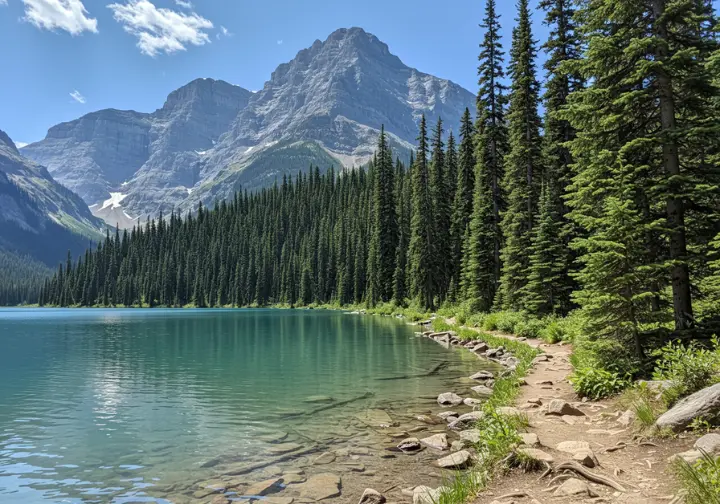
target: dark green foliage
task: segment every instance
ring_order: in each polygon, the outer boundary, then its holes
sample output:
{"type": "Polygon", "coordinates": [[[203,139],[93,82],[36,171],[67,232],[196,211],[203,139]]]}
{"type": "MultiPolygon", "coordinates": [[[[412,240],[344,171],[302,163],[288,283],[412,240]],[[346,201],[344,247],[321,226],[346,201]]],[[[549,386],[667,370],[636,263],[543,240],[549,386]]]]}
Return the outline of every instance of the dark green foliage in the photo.
{"type": "Polygon", "coordinates": [[[532,36],[528,0],[518,0],[518,24],[513,32],[513,42],[511,52],[510,75],[512,82],[508,117],[510,150],[506,158],[504,183],[507,196],[507,206],[502,223],[505,241],[502,257],[503,262],[499,301],[500,306],[505,310],[522,309],[524,289],[527,283],[530,263],[529,257],[535,216],[537,212],[542,171],[542,158],[540,130],[540,119],[538,114],[539,88],[535,68],[536,49],[532,36]]]}
{"type": "Polygon", "coordinates": [[[14,253],[0,248],[0,306],[12,306],[38,302],[42,287],[52,274],[52,269],[28,256],[14,253]]]}

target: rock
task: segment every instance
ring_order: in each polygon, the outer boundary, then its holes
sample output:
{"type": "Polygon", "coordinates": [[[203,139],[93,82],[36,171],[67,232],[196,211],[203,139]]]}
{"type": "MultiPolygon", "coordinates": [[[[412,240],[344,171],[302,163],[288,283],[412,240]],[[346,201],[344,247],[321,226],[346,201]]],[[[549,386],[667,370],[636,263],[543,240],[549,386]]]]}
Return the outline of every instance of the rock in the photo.
{"type": "Polygon", "coordinates": [[[539,449],[533,448],[520,447],[516,451],[532,459],[549,463],[551,464],[554,463],[554,458],[549,454],[539,449]]]}
{"type": "Polygon", "coordinates": [[[481,397],[486,398],[490,397],[492,394],[492,390],[486,386],[482,385],[477,385],[479,386],[472,387],[471,390],[477,395],[481,397]]]}
{"type": "Polygon", "coordinates": [[[486,352],[489,348],[489,346],[485,343],[480,343],[475,345],[472,349],[473,352],[478,353],[482,353],[486,352]]]}
{"type": "Polygon", "coordinates": [[[274,445],[268,448],[269,453],[278,455],[287,453],[298,450],[303,446],[296,443],[282,443],[280,444],[274,445]]]}
{"type": "Polygon", "coordinates": [[[549,361],[548,355],[542,354],[533,359],[532,364],[536,364],[541,362],[545,362],[549,361]]]}
{"type": "Polygon", "coordinates": [[[373,489],[367,488],[363,493],[359,501],[359,504],[383,504],[386,502],[386,498],[380,493],[373,489]]]}
{"type": "Polygon", "coordinates": [[[464,404],[471,407],[476,407],[482,404],[484,402],[480,400],[473,398],[466,398],[463,400],[463,404],[464,404]]]}
{"type": "Polygon", "coordinates": [[[539,398],[531,398],[527,400],[527,403],[533,404],[539,406],[543,404],[541,399],[539,398]]]}
{"type": "Polygon", "coordinates": [[[416,419],[424,423],[431,425],[436,425],[441,423],[440,421],[427,415],[417,415],[416,419]]]}
{"type": "Polygon", "coordinates": [[[670,409],[658,418],[655,425],[660,429],[667,428],[671,429],[676,432],[684,430],[695,418],[714,417],[720,415],[720,382],[697,392],[683,399],[670,409]]]}
{"type": "Polygon", "coordinates": [[[593,491],[591,490],[587,483],[575,478],[570,478],[563,483],[553,494],[557,496],[579,496],[581,495],[591,497],[595,497],[598,495],[593,491]]]}
{"type": "Polygon", "coordinates": [[[392,425],[393,421],[386,411],[379,409],[369,409],[355,416],[362,422],[371,427],[388,427],[392,425]]]}
{"type": "Polygon", "coordinates": [[[446,422],[449,424],[451,424],[455,422],[458,418],[454,416],[450,416],[446,418],[446,422]]]}
{"type": "Polygon", "coordinates": [[[477,429],[469,429],[459,432],[460,440],[466,441],[473,444],[480,442],[480,431],[477,429]]]}
{"type": "Polygon", "coordinates": [[[421,443],[431,448],[443,451],[448,449],[449,445],[446,433],[440,433],[420,440],[421,443]]]}
{"type": "Polygon", "coordinates": [[[330,403],[335,401],[335,399],[329,396],[321,395],[316,395],[314,396],[310,396],[304,399],[305,404],[306,403],[330,403]]]}
{"type": "Polygon", "coordinates": [[[443,486],[435,489],[425,486],[419,486],[415,488],[414,487],[412,496],[413,498],[413,504],[434,504],[439,501],[440,496],[443,490],[443,486]]]}
{"type": "Polygon", "coordinates": [[[321,473],[310,477],[306,482],[298,486],[301,497],[311,499],[318,501],[333,497],[338,497],[341,493],[341,479],[338,475],[331,473],[321,473]]]}
{"type": "Polygon", "coordinates": [[[591,449],[589,443],[584,441],[565,441],[560,443],[556,446],[556,450],[566,453],[573,454],[580,451],[590,451],[591,449]]]}
{"type": "Polygon", "coordinates": [[[582,465],[589,468],[593,468],[599,465],[599,463],[593,451],[588,449],[589,450],[582,450],[576,451],[573,455],[573,460],[577,461],[582,465]]]}
{"type": "Polygon", "coordinates": [[[624,427],[628,427],[634,422],[636,418],[636,414],[631,410],[627,410],[617,419],[617,423],[624,427]]]}
{"type": "Polygon", "coordinates": [[[363,473],[365,472],[366,468],[364,464],[356,463],[345,463],[344,462],[343,467],[352,472],[363,473]]]}
{"type": "Polygon", "coordinates": [[[444,420],[451,416],[452,416],[456,417],[460,415],[457,412],[453,411],[445,411],[437,414],[437,418],[438,417],[444,420]]]}
{"type": "Polygon", "coordinates": [[[451,451],[454,452],[462,450],[471,446],[471,443],[465,440],[455,440],[451,445],[451,451]]]}
{"type": "Polygon", "coordinates": [[[674,454],[668,458],[668,462],[671,463],[678,459],[681,459],[691,465],[703,458],[703,454],[697,450],[690,450],[688,451],[674,454]]]}
{"type": "Polygon", "coordinates": [[[262,500],[263,503],[268,504],[293,504],[295,499],[292,497],[287,497],[269,496],[262,500]]]}
{"type": "Polygon", "coordinates": [[[490,349],[485,352],[485,356],[489,358],[497,357],[502,355],[502,350],[498,348],[499,349],[490,349]]]}
{"type": "Polygon", "coordinates": [[[481,381],[491,379],[495,378],[494,377],[493,373],[492,373],[488,371],[480,371],[470,376],[470,379],[475,380],[481,381]]]}
{"type": "Polygon", "coordinates": [[[536,433],[519,433],[523,444],[532,447],[540,445],[539,439],[536,433]]]}
{"type": "Polygon", "coordinates": [[[561,415],[578,416],[586,416],[582,411],[566,402],[560,399],[552,399],[548,405],[547,415],[556,415],[563,416],[561,415]]]}
{"type": "Polygon", "coordinates": [[[335,453],[330,452],[326,452],[321,455],[315,459],[312,463],[314,465],[324,465],[329,464],[335,461],[336,457],[335,453]]]}
{"type": "Polygon", "coordinates": [[[226,504],[230,501],[229,500],[225,495],[216,495],[210,502],[210,504],[226,504]]]}
{"type": "Polygon", "coordinates": [[[281,489],[280,485],[283,480],[280,478],[273,478],[259,482],[253,484],[245,490],[244,490],[243,494],[249,496],[264,496],[271,492],[276,491],[281,489]]]}
{"type": "Polygon", "coordinates": [[[455,393],[451,392],[447,392],[439,395],[437,399],[438,404],[445,406],[456,406],[462,403],[463,399],[455,393]]]}
{"type": "Polygon", "coordinates": [[[304,483],[306,481],[306,477],[300,474],[292,473],[284,473],[282,476],[283,484],[287,485],[292,484],[304,483]]]}
{"type": "Polygon", "coordinates": [[[514,369],[516,368],[520,361],[516,357],[511,356],[507,358],[503,361],[503,365],[507,367],[508,368],[514,369]]]}
{"type": "Polygon", "coordinates": [[[474,411],[462,415],[448,425],[448,428],[455,430],[460,430],[472,425],[484,417],[484,413],[481,411],[474,411]]]}
{"type": "Polygon", "coordinates": [[[418,438],[411,437],[403,440],[397,445],[397,448],[404,452],[412,452],[421,449],[421,444],[418,438]]]}
{"type": "Polygon", "coordinates": [[[711,455],[720,455],[720,434],[714,433],[704,435],[695,442],[694,447],[696,450],[704,452],[711,455]]]}
{"type": "Polygon", "coordinates": [[[438,467],[449,469],[462,469],[467,467],[472,464],[472,456],[470,452],[466,450],[462,450],[451,454],[436,461],[438,467]]]}

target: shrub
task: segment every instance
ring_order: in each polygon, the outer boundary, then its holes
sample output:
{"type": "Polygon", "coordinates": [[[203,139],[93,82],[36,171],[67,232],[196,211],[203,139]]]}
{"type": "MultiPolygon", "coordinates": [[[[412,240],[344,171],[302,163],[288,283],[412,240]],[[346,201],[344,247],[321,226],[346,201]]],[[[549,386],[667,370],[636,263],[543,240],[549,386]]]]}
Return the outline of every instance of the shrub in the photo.
{"type": "Polygon", "coordinates": [[[488,313],[484,318],[482,322],[482,329],[488,331],[494,331],[498,329],[498,322],[500,317],[498,313],[488,313]]]}
{"type": "Polygon", "coordinates": [[[663,404],[656,398],[656,393],[649,388],[646,383],[641,383],[626,391],[620,401],[620,403],[623,407],[628,408],[635,412],[637,420],[641,427],[646,429],[653,426],[658,416],[665,411],[663,404]]]}
{"type": "Polygon", "coordinates": [[[529,318],[529,319],[516,323],[514,329],[514,334],[520,337],[533,338],[539,338],[546,326],[547,322],[546,321],[534,318],[529,318]]]}
{"type": "Polygon", "coordinates": [[[720,504],[720,458],[717,459],[705,453],[702,459],[691,465],[680,457],[676,462],[675,468],[681,483],[686,493],[685,498],[685,504],[720,504]]]}
{"type": "Polygon", "coordinates": [[[619,393],[630,385],[630,380],[628,376],[622,377],[619,373],[596,367],[583,367],[581,368],[576,368],[571,377],[570,380],[576,392],[581,396],[596,400],[614,395],[619,393]]]}
{"type": "Polygon", "coordinates": [[[564,340],[565,333],[564,332],[561,323],[557,320],[550,320],[543,330],[541,331],[540,336],[543,340],[549,343],[556,343],[564,340]]]}
{"type": "Polygon", "coordinates": [[[517,324],[523,321],[523,317],[521,313],[517,312],[512,312],[509,311],[505,312],[498,312],[497,329],[503,332],[510,333],[514,334],[517,324]]]}
{"type": "Polygon", "coordinates": [[[659,357],[653,375],[654,380],[668,380],[672,382],[672,386],[663,392],[663,397],[669,406],[682,397],[698,391],[720,380],[720,351],[716,337],[712,341],[713,348],[709,349],[700,347],[697,343],[693,342],[686,346],[678,342],[670,342],[664,347],[654,352],[654,356],[659,357]]]}

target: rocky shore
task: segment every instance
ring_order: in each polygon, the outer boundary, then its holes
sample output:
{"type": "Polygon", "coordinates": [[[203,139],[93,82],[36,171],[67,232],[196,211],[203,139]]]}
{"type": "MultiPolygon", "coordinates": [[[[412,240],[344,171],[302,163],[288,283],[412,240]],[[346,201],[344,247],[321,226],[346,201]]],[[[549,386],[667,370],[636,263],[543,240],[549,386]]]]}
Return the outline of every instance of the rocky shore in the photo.
{"type": "MultiPolygon", "coordinates": [[[[260,462],[249,463],[240,457],[219,457],[202,465],[214,475],[208,479],[158,485],[147,490],[148,495],[178,504],[201,502],[215,504],[262,502],[272,504],[358,502],[368,504],[390,502],[412,502],[416,504],[431,504],[442,490],[442,486],[460,470],[467,469],[477,461],[473,446],[481,435],[473,426],[482,416],[481,405],[492,394],[496,379],[511,374],[519,360],[502,346],[491,348],[483,340],[461,341],[453,331],[437,332],[429,331],[429,321],[419,325],[423,330],[415,336],[430,339],[444,346],[477,357],[476,371],[468,376],[445,370],[443,365],[424,373],[396,379],[415,378],[443,373],[445,389],[436,396],[423,395],[415,407],[382,402],[370,395],[341,403],[329,397],[308,397],[306,401],[317,415],[326,415],[334,427],[325,433],[311,435],[301,427],[287,432],[269,432],[259,437],[268,447],[260,462]],[[357,409],[364,403],[369,403],[366,409],[357,409]]],[[[515,408],[504,408],[503,414],[519,414],[515,408]]]]}

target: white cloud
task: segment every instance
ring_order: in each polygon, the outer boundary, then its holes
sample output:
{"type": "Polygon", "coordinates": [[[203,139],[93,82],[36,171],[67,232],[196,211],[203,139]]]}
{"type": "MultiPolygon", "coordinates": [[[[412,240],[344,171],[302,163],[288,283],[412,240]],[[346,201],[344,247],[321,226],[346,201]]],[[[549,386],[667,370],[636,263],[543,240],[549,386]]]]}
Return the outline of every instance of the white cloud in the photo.
{"type": "Polygon", "coordinates": [[[131,0],[126,4],[111,4],[107,6],[113,11],[115,20],[122,24],[125,31],[137,37],[138,41],[137,45],[142,53],[154,57],[163,52],[167,54],[186,49],[186,45],[190,44],[198,46],[211,42],[205,30],[213,28],[213,23],[195,13],[185,14],[165,8],[158,8],[148,0],[131,0]]]}
{"type": "Polygon", "coordinates": [[[81,104],[85,104],[86,103],[86,99],[78,90],[74,90],[74,91],[68,94],[77,102],[81,104]]]}
{"type": "Polygon", "coordinates": [[[86,30],[97,34],[97,20],[87,16],[88,12],[81,0],[23,0],[25,7],[25,14],[24,19],[40,29],[54,30],[59,29],[64,30],[76,36],[86,30]]]}
{"type": "Polygon", "coordinates": [[[281,39],[279,40],[277,40],[277,44],[280,45],[284,44],[283,43],[283,40],[281,39]]]}
{"type": "Polygon", "coordinates": [[[227,28],[221,25],[220,28],[220,32],[216,34],[216,38],[219,40],[222,36],[228,37],[232,37],[233,35],[227,28]]]}
{"type": "Polygon", "coordinates": [[[7,5],[7,0],[0,0],[0,5],[7,5]]]}
{"type": "Polygon", "coordinates": [[[176,5],[186,9],[191,9],[193,8],[193,4],[189,1],[181,0],[175,0],[176,5]]]}
{"type": "Polygon", "coordinates": [[[14,142],[17,148],[20,149],[28,145],[29,144],[25,142],[21,142],[18,141],[14,142]]]}

